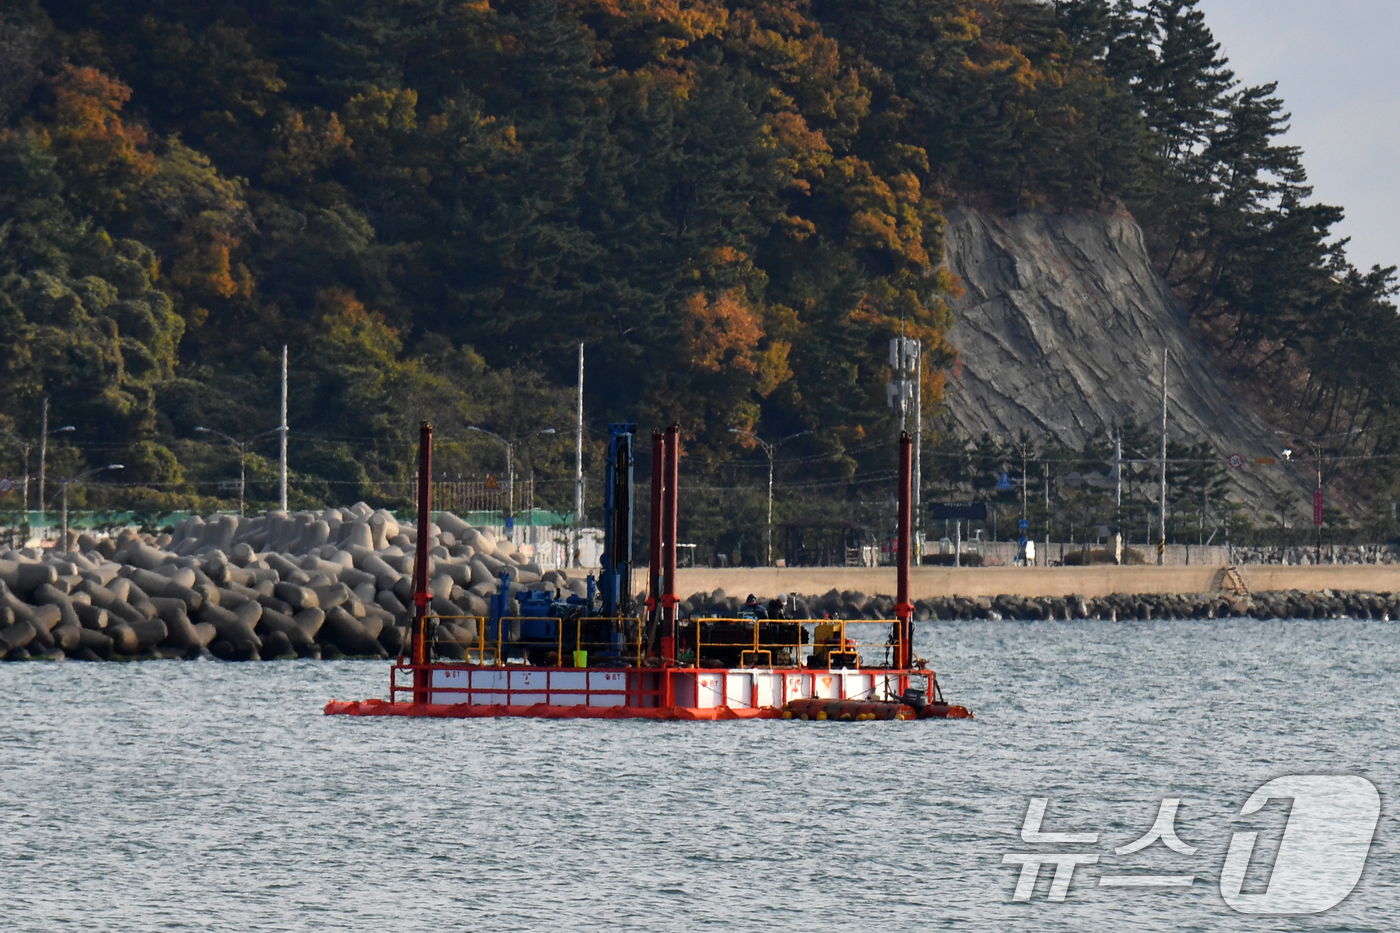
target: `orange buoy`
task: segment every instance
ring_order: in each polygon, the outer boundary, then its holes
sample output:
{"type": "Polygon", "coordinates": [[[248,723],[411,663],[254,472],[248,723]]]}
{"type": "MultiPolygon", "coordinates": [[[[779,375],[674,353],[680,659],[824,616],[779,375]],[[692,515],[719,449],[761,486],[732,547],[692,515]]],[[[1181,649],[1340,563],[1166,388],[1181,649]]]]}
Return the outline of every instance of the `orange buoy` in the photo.
{"type": "Polygon", "coordinates": [[[816,698],[804,698],[790,701],[784,708],[785,718],[795,718],[803,720],[852,721],[896,720],[912,720],[919,717],[912,707],[893,701],[863,700],[847,700],[816,698]]]}
{"type": "Polygon", "coordinates": [[[950,705],[946,703],[929,703],[919,712],[919,718],[974,719],[973,715],[966,707],[959,705],[950,705]]]}

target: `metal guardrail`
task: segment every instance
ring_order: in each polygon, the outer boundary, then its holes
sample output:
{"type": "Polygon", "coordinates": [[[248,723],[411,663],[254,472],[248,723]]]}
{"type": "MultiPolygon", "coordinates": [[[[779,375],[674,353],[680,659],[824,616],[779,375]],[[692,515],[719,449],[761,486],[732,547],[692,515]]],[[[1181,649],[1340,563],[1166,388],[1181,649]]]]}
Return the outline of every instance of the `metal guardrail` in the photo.
{"type": "MultiPolygon", "coordinates": [[[[703,667],[840,669],[892,665],[901,654],[901,628],[896,620],[768,620],[735,617],[683,619],[678,625],[678,663],[703,667]],[[867,633],[884,631],[887,637],[871,639],[867,633]]],[[[556,617],[504,616],[490,638],[485,616],[432,616],[431,622],[465,623],[474,629],[474,639],[461,643],[468,663],[479,665],[528,664],[539,667],[577,668],[600,665],[589,661],[623,662],[634,667],[643,667],[645,624],[640,618],[591,616],[566,619],[556,617]],[[515,623],[550,624],[554,630],[550,637],[524,637],[515,623]],[[599,637],[599,628],[606,630],[606,637],[599,637]]]]}
{"type": "Polygon", "coordinates": [[[641,667],[643,621],[635,617],[608,617],[594,616],[569,619],[533,616],[507,616],[500,619],[494,638],[488,638],[487,618],[479,616],[448,616],[430,615],[430,621],[445,622],[471,621],[475,623],[476,635],[474,642],[462,643],[468,663],[503,665],[520,658],[528,660],[532,652],[543,650],[551,652],[535,666],[554,667],[586,667],[590,657],[612,660],[620,656],[631,660],[633,666],[641,667]],[[552,638],[513,637],[514,623],[552,623],[556,632],[552,638]],[[612,629],[606,639],[585,639],[585,632],[600,627],[612,629]],[[618,654],[618,641],[615,636],[622,635],[623,650],[618,654]]]}
{"type": "Polygon", "coordinates": [[[766,667],[781,666],[836,669],[869,666],[877,654],[882,655],[886,667],[901,655],[900,627],[896,620],[759,620],[739,617],[683,620],[679,633],[683,644],[690,638],[695,646],[693,661],[700,666],[713,663],[726,667],[766,667]],[[890,639],[882,641],[866,640],[859,644],[849,633],[854,626],[861,634],[884,627],[890,639]]]}

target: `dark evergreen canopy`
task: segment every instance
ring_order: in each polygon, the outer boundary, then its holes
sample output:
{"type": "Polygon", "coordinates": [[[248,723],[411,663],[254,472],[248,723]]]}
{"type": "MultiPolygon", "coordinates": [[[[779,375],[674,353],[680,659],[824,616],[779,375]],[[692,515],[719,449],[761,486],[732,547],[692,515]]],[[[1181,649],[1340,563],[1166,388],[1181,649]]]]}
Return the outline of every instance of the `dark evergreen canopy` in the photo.
{"type": "MultiPolygon", "coordinates": [[[[426,414],[444,427],[446,469],[471,470],[494,454],[461,427],[480,422],[508,431],[567,421],[577,342],[589,346],[588,406],[592,420],[681,421],[696,471],[733,458],[732,426],[778,436],[813,429],[816,477],[839,481],[865,470],[869,440],[890,435],[885,344],[902,328],[929,346],[927,397],[938,397],[956,281],[940,270],[943,205],[957,199],[992,210],[1131,211],[1145,229],[1155,263],[1195,317],[1200,335],[1241,366],[1274,373],[1275,405],[1309,433],[1363,428],[1368,450],[1386,452],[1396,441],[1393,270],[1355,271],[1330,233],[1341,210],[1313,203],[1298,149],[1278,144],[1289,118],[1273,87],[1239,84],[1193,0],[301,0],[130,0],[124,4],[28,0],[0,18],[0,306],[6,427],[33,434],[42,394],[87,440],[64,456],[101,462],[121,450],[154,506],[196,502],[223,451],[193,434],[197,424],[248,436],[272,426],[279,345],[291,344],[299,501],[368,497],[391,502],[408,466],[414,424],[426,414]]],[[[567,470],[562,434],[535,448],[544,490],[567,470]]]]}

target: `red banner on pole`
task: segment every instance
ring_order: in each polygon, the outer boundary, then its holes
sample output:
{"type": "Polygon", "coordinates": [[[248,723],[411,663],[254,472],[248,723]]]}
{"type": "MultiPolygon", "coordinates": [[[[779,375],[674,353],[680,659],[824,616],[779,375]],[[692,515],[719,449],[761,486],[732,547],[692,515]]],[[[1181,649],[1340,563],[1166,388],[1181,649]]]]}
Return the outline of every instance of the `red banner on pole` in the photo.
{"type": "Polygon", "coordinates": [[[1313,502],[1313,521],[1316,526],[1321,526],[1323,523],[1323,512],[1324,494],[1321,488],[1314,489],[1313,502]]]}

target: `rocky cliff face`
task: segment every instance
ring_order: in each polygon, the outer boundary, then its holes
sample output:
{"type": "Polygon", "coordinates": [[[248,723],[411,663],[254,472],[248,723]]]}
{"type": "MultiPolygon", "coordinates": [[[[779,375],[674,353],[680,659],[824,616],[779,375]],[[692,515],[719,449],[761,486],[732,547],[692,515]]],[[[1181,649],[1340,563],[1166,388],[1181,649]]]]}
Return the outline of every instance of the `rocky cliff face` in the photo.
{"type": "Polygon", "coordinates": [[[1097,428],[1131,417],[1153,426],[1161,421],[1162,349],[1168,350],[1168,432],[1173,438],[1189,442],[1208,441],[1224,456],[1240,452],[1246,467],[1230,471],[1238,498],[1265,508],[1272,502],[1272,489],[1301,485],[1283,466],[1257,466],[1254,457],[1277,455],[1280,440],[1210,364],[1206,354],[1190,337],[1182,310],[1151,265],[1138,227],[1129,217],[1074,216],[1025,213],[1011,217],[956,208],[948,213],[947,264],[962,280],[967,291],[956,305],[956,324],[950,336],[962,359],[948,381],[947,402],[957,426],[973,437],[985,432],[1008,440],[1025,428],[1038,441],[1049,435],[1078,447],[1097,428]]]}

